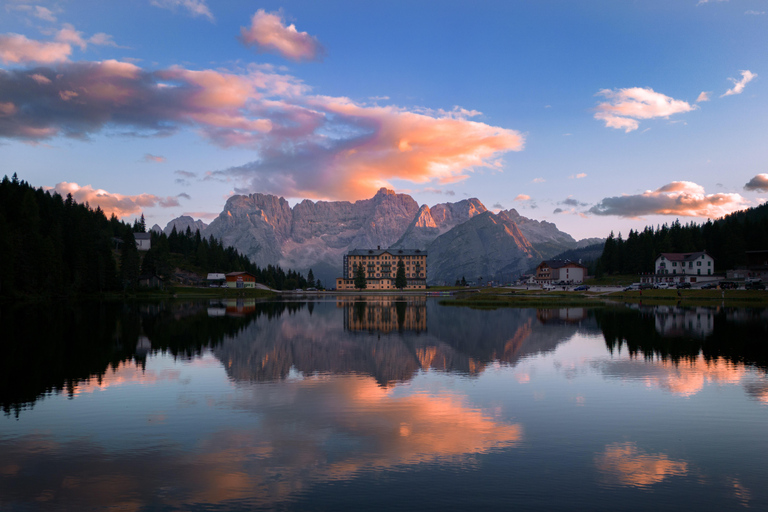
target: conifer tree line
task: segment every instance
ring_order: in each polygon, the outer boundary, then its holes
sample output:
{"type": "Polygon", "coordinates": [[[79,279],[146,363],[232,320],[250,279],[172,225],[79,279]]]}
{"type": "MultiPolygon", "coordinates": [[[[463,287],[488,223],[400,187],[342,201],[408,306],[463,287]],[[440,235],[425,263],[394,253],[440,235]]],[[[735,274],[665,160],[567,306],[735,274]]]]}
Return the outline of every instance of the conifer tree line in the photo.
{"type": "Polygon", "coordinates": [[[147,231],[143,217],[131,224],[119,220],[114,214],[109,219],[100,208],[93,209],[87,204],[78,204],[69,193],[66,197],[34,187],[14,174],[12,178],[5,176],[0,184],[0,296],[70,296],[135,289],[142,273],[168,277],[175,268],[192,269],[201,273],[247,271],[255,275],[257,281],[279,290],[316,286],[298,272],[270,265],[262,269],[231,247],[226,248],[214,238],[203,239],[199,233],[151,233],[152,249],[144,254],[143,262],[135,243],[134,233],[147,231]]]}
{"type": "Polygon", "coordinates": [[[690,223],[683,225],[677,220],[670,225],[665,224],[655,228],[649,226],[642,231],[631,230],[625,240],[621,234],[615,237],[613,231],[606,240],[602,255],[598,260],[595,271],[597,276],[617,273],[622,274],[653,273],[656,257],[663,252],[688,252],[705,251],[715,259],[715,271],[724,271],[746,264],[746,251],[757,250],[768,250],[768,203],[757,207],[733,213],[715,221],[708,220],[705,224],[690,223]]]}

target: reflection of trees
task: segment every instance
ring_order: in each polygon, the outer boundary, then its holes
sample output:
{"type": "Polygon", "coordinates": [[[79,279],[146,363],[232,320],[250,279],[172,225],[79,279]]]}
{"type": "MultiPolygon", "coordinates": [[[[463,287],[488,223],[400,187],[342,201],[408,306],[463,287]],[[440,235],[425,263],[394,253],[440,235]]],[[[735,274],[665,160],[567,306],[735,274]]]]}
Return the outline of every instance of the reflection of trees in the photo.
{"type": "Polygon", "coordinates": [[[107,371],[119,368],[122,363],[131,362],[143,369],[148,353],[159,350],[187,359],[200,354],[204,349],[238,333],[246,325],[262,315],[273,317],[302,308],[303,304],[261,303],[250,316],[239,318],[229,316],[209,318],[204,304],[191,302],[142,304],[113,302],[89,303],[80,302],[39,305],[7,306],[0,309],[0,316],[3,320],[3,355],[0,359],[0,402],[5,413],[18,412],[46,394],[65,392],[72,395],[79,384],[93,380],[100,383],[107,371]]]}
{"type": "MultiPolygon", "coordinates": [[[[768,337],[768,318],[764,309],[739,308],[739,314],[734,316],[732,310],[724,308],[711,308],[707,313],[712,315],[711,329],[707,335],[702,335],[702,330],[666,330],[667,335],[663,335],[657,329],[657,309],[649,307],[639,309],[617,308],[596,309],[595,316],[598,324],[603,332],[608,348],[612,352],[626,348],[633,357],[641,353],[647,358],[671,359],[672,361],[695,360],[701,354],[707,361],[722,358],[735,363],[752,364],[768,370],[768,346],[765,342],[768,337]]],[[[681,312],[685,319],[685,311],[681,312]]]]}

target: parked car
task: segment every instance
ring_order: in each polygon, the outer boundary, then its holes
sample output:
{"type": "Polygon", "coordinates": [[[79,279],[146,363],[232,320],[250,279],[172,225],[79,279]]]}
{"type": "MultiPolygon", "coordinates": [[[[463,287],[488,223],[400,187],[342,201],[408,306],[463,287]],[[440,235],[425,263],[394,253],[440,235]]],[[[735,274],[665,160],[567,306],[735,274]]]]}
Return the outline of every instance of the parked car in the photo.
{"type": "Polygon", "coordinates": [[[759,281],[752,281],[754,282],[749,282],[745,284],[745,289],[750,290],[765,290],[766,288],[765,284],[759,281]]]}
{"type": "Polygon", "coordinates": [[[625,288],[624,287],[624,291],[635,291],[640,290],[641,283],[632,283],[632,284],[625,288]]]}
{"type": "Polygon", "coordinates": [[[589,290],[590,287],[587,285],[581,285],[574,288],[573,291],[585,291],[589,290]]]}
{"type": "Polygon", "coordinates": [[[690,289],[691,287],[691,283],[687,282],[682,282],[677,284],[677,288],[680,289],[690,289]]]}
{"type": "Polygon", "coordinates": [[[641,283],[639,288],[642,292],[642,290],[656,289],[657,287],[655,284],[651,283],[641,283]]]}
{"type": "Polygon", "coordinates": [[[721,281],[720,284],[721,289],[725,290],[728,289],[736,289],[738,288],[738,284],[734,282],[726,281],[721,281]]]}
{"type": "Polygon", "coordinates": [[[707,283],[702,286],[701,285],[701,289],[716,289],[718,285],[716,284],[718,283],[707,283]]]}
{"type": "Polygon", "coordinates": [[[669,283],[657,283],[656,286],[657,289],[668,289],[672,287],[673,286],[669,283]]]}

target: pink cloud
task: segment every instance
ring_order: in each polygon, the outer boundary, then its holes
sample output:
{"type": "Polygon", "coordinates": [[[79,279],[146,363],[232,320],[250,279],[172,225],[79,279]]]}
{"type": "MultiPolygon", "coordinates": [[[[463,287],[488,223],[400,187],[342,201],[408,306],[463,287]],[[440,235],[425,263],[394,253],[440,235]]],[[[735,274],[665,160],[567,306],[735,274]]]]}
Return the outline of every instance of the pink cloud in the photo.
{"type": "Polygon", "coordinates": [[[586,173],[577,173],[579,174],[571,175],[570,174],[569,179],[582,179],[588,176],[587,175],[586,173]]]}
{"type": "Polygon", "coordinates": [[[286,27],[282,15],[278,13],[268,13],[261,9],[253,15],[250,28],[241,27],[241,41],[248,46],[256,46],[260,51],[277,53],[286,58],[296,61],[316,60],[322,57],[324,51],[317,39],[305,32],[298,32],[293,24],[286,27]]]}
{"type": "Polygon", "coordinates": [[[37,67],[32,70],[0,71],[0,103],[6,106],[0,120],[0,137],[37,141],[58,136],[82,138],[106,129],[128,129],[140,134],[166,135],[186,126],[195,127],[205,139],[224,147],[236,146],[254,149],[258,156],[255,161],[239,167],[215,172],[216,177],[238,180],[247,189],[296,197],[351,199],[366,197],[395,180],[444,185],[464,179],[477,167],[499,168],[503,153],[523,150],[524,136],[517,131],[470,120],[477,112],[456,107],[448,111],[359,104],[347,98],[308,95],[309,88],[291,76],[273,72],[270,68],[254,66],[239,74],[208,70],[197,71],[176,67],[150,72],[130,63],[114,61],[65,63],[52,68],[37,67]]]}
{"type": "Polygon", "coordinates": [[[637,217],[645,215],[670,215],[712,218],[717,218],[743,208],[748,203],[741,195],[733,193],[706,194],[704,188],[695,183],[686,181],[676,181],[663,186],[653,191],[647,191],[641,194],[605,198],[588,212],[598,215],[612,215],[624,217],[637,217]]]}
{"type": "Polygon", "coordinates": [[[528,195],[524,194],[520,194],[515,197],[514,201],[528,201],[532,198],[528,195]]]}
{"type": "Polygon", "coordinates": [[[29,39],[23,35],[10,33],[9,34],[0,35],[0,60],[6,63],[17,63],[36,62],[46,64],[63,61],[66,61],[71,53],[71,46],[63,42],[43,42],[29,39]]]}
{"type": "Polygon", "coordinates": [[[696,100],[697,103],[703,102],[710,101],[709,92],[704,91],[699,94],[699,95],[696,100]]]}
{"type": "Polygon", "coordinates": [[[108,217],[114,214],[121,218],[140,213],[144,208],[153,207],[170,207],[179,206],[178,198],[172,196],[161,197],[150,194],[143,194],[131,196],[108,192],[101,189],[95,189],[90,185],[81,186],[73,182],[62,182],[49,189],[65,197],[70,193],[78,203],[88,203],[93,208],[100,207],[108,217]]]}
{"type": "Polygon", "coordinates": [[[734,83],[734,87],[726,91],[721,97],[740,94],[742,93],[747,83],[748,83],[758,76],[758,75],[748,70],[741,71],[742,79],[738,80],[734,78],[730,78],[728,79],[734,83]]]}
{"type": "Polygon", "coordinates": [[[648,88],[634,88],[611,90],[607,89],[601,90],[598,94],[606,97],[609,101],[598,104],[594,118],[605,122],[607,127],[623,129],[627,132],[635,130],[639,127],[638,119],[667,118],[673,114],[688,112],[697,108],[681,100],[677,100],[648,88]]]}
{"type": "Polygon", "coordinates": [[[148,153],[144,155],[143,160],[147,162],[150,162],[161,163],[166,161],[166,158],[162,156],[154,155],[148,153]]]}

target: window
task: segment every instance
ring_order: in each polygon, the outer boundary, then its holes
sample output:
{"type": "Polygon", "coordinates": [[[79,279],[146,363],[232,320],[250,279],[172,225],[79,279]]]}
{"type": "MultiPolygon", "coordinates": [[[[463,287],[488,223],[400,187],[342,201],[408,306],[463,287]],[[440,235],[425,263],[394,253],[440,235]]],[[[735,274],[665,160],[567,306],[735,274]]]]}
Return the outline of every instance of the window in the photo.
{"type": "Polygon", "coordinates": [[[701,262],[699,262],[701,261],[697,262],[697,266],[701,266],[701,262]]]}
{"type": "Polygon", "coordinates": [[[672,266],[675,267],[677,266],[677,262],[672,262],[672,266]]]}

